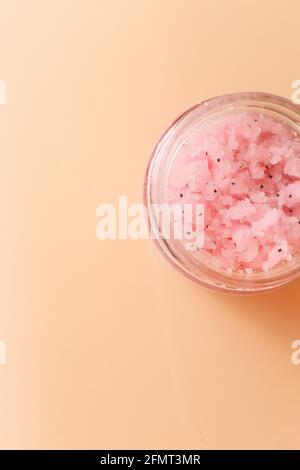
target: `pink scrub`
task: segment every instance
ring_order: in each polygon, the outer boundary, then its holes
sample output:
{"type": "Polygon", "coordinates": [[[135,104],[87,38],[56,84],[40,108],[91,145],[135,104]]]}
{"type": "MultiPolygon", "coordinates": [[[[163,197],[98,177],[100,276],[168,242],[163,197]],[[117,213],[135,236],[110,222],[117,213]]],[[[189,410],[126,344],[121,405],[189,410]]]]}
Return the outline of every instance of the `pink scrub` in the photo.
{"type": "Polygon", "coordinates": [[[269,116],[249,111],[232,114],[212,119],[200,125],[184,142],[173,164],[168,185],[168,203],[204,203],[204,246],[198,256],[205,255],[216,262],[220,268],[242,272],[266,271],[288,261],[300,252],[300,136],[289,126],[269,116]]]}

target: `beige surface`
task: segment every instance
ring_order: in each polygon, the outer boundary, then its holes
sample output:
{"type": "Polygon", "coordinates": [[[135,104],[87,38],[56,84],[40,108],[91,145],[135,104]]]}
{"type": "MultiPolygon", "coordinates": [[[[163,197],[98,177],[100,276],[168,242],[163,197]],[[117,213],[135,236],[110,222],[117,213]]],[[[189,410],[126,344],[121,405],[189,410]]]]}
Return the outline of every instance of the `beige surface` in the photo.
{"type": "Polygon", "coordinates": [[[0,336],[7,344],[8,364],[0,367],[0,448],[300,448],[300,366],[291,365],[291,341],[300,338],[299,282],[267,296],[247,298],[227,297],[200,288],[173,271],[149,241],[101,241],[96,238],[96,207],[103,202],[117,202],[119,194],[127,194],[131,203],[141,200],[142,180],[148,157],[159,134],[176,115],[201,100],[225,93],[246,90],[266,91],[290,97],[290,83],[299,78],[299,26],[300,4],[297,0],[16,0],[0,0],[0,78],[7,82],[7,105],[0,107],[1,162],[0,183],[1,220],[0,317],[0,336]]]}

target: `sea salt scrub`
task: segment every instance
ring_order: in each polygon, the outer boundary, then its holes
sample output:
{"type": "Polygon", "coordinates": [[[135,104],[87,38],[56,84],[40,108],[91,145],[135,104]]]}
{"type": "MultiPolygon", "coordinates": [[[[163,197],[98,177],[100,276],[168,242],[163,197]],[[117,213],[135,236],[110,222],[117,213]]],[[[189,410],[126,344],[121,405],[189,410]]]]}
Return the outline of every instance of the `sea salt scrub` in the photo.
{"type": "Polygon", "coordinates": [[[152,154],[146,174],[144,198],[147,209],[151,230],[155,235],[155,244],[166,258],[179,271],[199,283],[217,290],[233,293],[258,293],[281,286],[300,276],[300,107],[285,98],[265,93],[249,92],[221,96],[210,99],[188,110],[178,117],[161,137],[152,154]],[[175,233],[183,218],[183,236],[164,237],[164,225],[154,207],[165,206],[180,207],[170,224],[175,233]],[[187,216],[187,209],[193,213],[193,219],[187,216]]]}
{"type": "MultiPolygon", "coordinates": [[[[169,181],[169,202],[177,202],[195,204],[204,203],[204,245],[202,249],[219,267],[231,270],[248,272],[252,270],[267,271],[281,263],[289,261],[299,252],[300,246],[300,137],[290,126],[262,113],[250,112],[242,112],[227,115],[210,120],[203,124],[186,139],[174,163],[169,181]]],[[[190,230],[196,230],[194,225],[190,230]]]]}

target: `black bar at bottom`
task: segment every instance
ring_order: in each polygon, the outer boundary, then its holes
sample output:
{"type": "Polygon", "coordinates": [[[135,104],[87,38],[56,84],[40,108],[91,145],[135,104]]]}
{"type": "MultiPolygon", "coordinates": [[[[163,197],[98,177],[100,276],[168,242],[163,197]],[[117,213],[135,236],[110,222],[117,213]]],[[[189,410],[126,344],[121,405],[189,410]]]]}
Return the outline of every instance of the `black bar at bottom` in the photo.
{"type": "Polygon", "coordinates": [[[60,451],[56,450],[2,450],[0,453],[0,466],[3,464],[37,464],[53,468],[58,465],[68,468],[105,467],[118,465],[126,469],[146,468],[150,465],[159,465],[163,467],[167,465],[180,465],[196,468],[200,465],[203,467],[217,464],[222,465],[229,464],[229,466],[261,463],[262,464],[282,464],[285,468],[288,464],[292,465],[300,463],[300,451],[296,450],[279,450],[275,451],[269,450],[264,451],[260,450],[247,451],[204,450],[129,450],[131,451],[123,450],[93,450],[89,451],[81,450],[64,450],[60,451]]]}

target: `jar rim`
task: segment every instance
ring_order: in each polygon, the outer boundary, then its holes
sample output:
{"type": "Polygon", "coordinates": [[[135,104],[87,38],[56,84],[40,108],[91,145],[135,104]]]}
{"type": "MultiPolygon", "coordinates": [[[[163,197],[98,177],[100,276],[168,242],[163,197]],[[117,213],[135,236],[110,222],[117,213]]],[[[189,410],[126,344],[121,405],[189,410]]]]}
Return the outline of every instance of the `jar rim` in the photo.
{"type": "Polygon", "coordinates": [[[147,168],[144,183],[144,203],[147,209],[148,225],[155,233],[154,242],[158,249],[173,266],[188,277],[198,283],[222,292],[241,293],[256,293],[270,290],[290,282],[300,276],[300,255],[290,261],[286,261],[281,265],[267,272],[261,271],[249,274],[234,272],[228,272],[210,267],[200,262],[192,263],[187,253],[183,256],[178,256],[178,251],[161,237],[151,208],[153,191],[157,190],[157,168],[162,162],[162,157],[167,150],[167,146],[185,124],[188,128],[188,119],[195,116],[209,119],[218,112],[234,112],[240,107],[251,109],[258,108],[260,113],[276,113],[281,120],[290,121],[300,135],[300,106],[283,97],[263,92],[239,92],[219,96],[206,100],[188,109],[179,115],[167,128],[160,137],[151,155],[147,168]]]}

